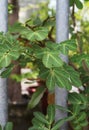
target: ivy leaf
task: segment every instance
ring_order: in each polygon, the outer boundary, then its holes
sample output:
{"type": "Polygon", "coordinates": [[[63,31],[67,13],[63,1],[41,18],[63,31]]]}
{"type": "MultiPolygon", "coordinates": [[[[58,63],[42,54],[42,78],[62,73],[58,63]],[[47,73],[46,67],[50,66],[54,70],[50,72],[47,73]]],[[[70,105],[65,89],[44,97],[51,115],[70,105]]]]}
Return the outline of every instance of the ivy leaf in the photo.
{"type": "Polygon", "coordinates": [[[37,88],[36,92],[33,94],[31,100],[30,99],[28,106],[28,110],[30,108],[31,109],[35,107],[39,102],[43,95],[46,89],[47,88],[42,87],[38,87],[40,88],[37,88]]]}

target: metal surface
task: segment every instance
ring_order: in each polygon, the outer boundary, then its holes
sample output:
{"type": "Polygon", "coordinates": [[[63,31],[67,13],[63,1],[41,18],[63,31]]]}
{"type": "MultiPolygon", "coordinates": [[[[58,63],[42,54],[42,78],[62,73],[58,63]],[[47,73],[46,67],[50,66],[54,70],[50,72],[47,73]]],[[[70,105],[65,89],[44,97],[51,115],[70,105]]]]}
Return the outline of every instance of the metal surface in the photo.
{"type": "MultiPolygon", "coordinates": [[[[8,106],[7,108],[8,103],[7,94],[7,80],[4,78],[0,78],[0,124],[3,126],[1,127],[5,126],[5,125],[7,121],[7,119],[8,115],[7,117],[8,113],[7,115],[8,111],[7,113],[8,108],[7,110],[8,106]]],[[[0,32],[4,32],[4,34],[7,30],[8,16],[7,6],[8,4],[7,5],[8,1],[6,0],[0,0],[0,32]]],[[[1,69],[0,72],[2,71],[1,69]]]]}
{"type": "MultiPolygon", "coordinates": [[[[68,39],[69,29],[68,25],[69,17],[69,0],[56,0],[56,42],[60,44],[60,42],[65,40],[68,39]]],[[[56,86],[55,93],[55,103],[58,105],[60,105],[64,107],[67,107],[67,91],[64,89],[57,87],[56,86]]],[[[57,110],[56,113],[55,119],[56,121],[63,118],[67,116],[67,115],[66,111],[65,113],[61,111],[57,110]]],[[[67,64],[68,60],[68,57],[64,55],[61,55],[62,60],[66,62],[67,64]]],[[[67,123],[65,123],[61,128],[60,130],[67,130],[67,123]]]]}

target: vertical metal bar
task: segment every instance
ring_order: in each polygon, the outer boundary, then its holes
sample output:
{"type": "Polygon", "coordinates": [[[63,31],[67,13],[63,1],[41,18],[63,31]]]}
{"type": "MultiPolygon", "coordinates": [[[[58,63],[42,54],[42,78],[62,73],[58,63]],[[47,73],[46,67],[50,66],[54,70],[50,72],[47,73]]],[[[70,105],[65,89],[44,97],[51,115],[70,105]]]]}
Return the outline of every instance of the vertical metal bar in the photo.
{"type": "MultiPolygon", "coordinates": [[[[68,39],[69,29],[68,23],[69,19],[69,0],[56,0],[56,42],[59,43],[67,39],[68,39]]],[[[66,90],[58,87],[56,87],[55,92],[55,103],[58,105],[60,105],[64,107],[67,107],[67,95],[68,95],[66,90]]],[[[66,111],[65,113],[61,111],[57,110],[56,113],[55,120],[58,121],[56,120],[61,119],[67,116],[67,115],[66,111]]],[[[64,55],[61,55],[61,56],[64,62],[65,60],[66,64],[68,61],[68,57],[64,55]]],[[[63,123],[65,124],[61,127],[61,130],[67,130],[67,123],[63,123]]]]}
{"type": "MultiPolygon", "coordinates": [[[[7,107],[8,105],[7,90],[7,82],[6,78],[0,78],[0,123],[2,127],[2,129],[5,125],[7,121],[8,113],[7,109],[8,110],[7,108],[9,107],[7,107]]],[[[4,32],[4,34],[7,30],[8,16],[8,7],[7,9],[8,5],[8,0],[0,0],[0,32],[4,32]]],[[[0,74],[1,72],[3,70],[0,70],[0,74]]]]}

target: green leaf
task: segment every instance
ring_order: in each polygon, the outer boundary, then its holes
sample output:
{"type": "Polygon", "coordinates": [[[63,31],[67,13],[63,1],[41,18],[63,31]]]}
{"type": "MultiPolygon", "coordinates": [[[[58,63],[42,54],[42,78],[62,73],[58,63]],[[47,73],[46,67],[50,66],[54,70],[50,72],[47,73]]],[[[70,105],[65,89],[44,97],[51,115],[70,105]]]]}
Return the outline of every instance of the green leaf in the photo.
{"type": "Polygon", "coordinates": [[[35,118],[33,118],[32,121],[33,126],[37,127],[41,126],[40,127],[44,126],[44,124],[42,122],[35,118]]]}
{"type": "Polygon", "coordinates": [[[74,126],[75,130],[81,130],[83,128],[79,125],[75,125],[77,126],[74,126]]]}
{"type": "Polygon", "coordinates": [[[34,31],[30,29],[28,29],[24,31],[21,32],[21,35],[22,37],[27,39],[31,41],[41,41],[45,39],[46,38],[47,38],[48,33],[48,29],[46,28],[40,28],[34,31]]]}
{"type": "Polygon", "coordinates": [[[31,127],[27,130],[37,130],[37,128],[33,126],[34,127],[31,127]]]}
{"type": "Polygon", "coordinates": [[[3,78],[7,78],[10,74],[13,68],[13,65],[6,67],[4,71],[2,71],[1,76],[3,78]]]}
{"type": "Polygon", "coordinates": [[[55,72],[55,81],[57,85],[60,87],[62,87],[62,88],[66,88],[67,90],[70,90],[72,86],[71,86],[70,80],[69,80],[69,76],[68,73],[66,73],[66,71],[63,70],[62,68],[57,69],[55,68],[54,72],[55,72]],[[65,72],[65,73],[64,73],[65,72]]]}
{"type": "Polygon", "coordinates": [[[46,65],[44,66],[48,68],[55,67],[59,67],[63,65],[63,61],[61,59],[57,54],[58,54],[58,52],[50,51],[45,51],[45,53],[42,60],[44,65],[46,65]]]}
{"type": "Polygon", "coordinates": [[[0,126],[0,130],[2,130],[1,124],[0,126]]]}
{"type": "Polygon", "coordinates": [[[79,73],[76,71],[70,66],[65,65],[64,67],[69,74],[70,76],[70,80],[72,85],[76,87],[78,87],[82,86],[82,83],[81,82],[79,73]]]}
{"type": "Polygon", "coordinates": [[[5,130],[12,130],[13,128],[13,123],[12,122],[8,122],[5,127],[5,130]]]}
{"type": "Polygon", "coordinates": [[[42,87],[38,87],[40,88],[37,88],[36,92],[32,95],[31,99],[28,104],[28,109],[32,109],[33,108],[38,104],[42,97],[46,89],[47,88],[42,87]]]}
{"type": "Polygon", "coordinates": [[[87,126],[89,123],[87,120],[83,120],[85,121],[82,121],[80,125],[83,127],[87,126]]]}
{"type": "Polygon", "coordinates": [[[3,43],[3,39],[2,42],[0,45],[0,67],[6,67],[10,64],[12,60],[16,60],[20,55],[20,51],[21,49],[19,44],[12,36],[7,34],[7,35],[2,36],[2,39],[4,38],[4,42],[3,43]]]}
{"type": "Polygon", "coordinates": [[[59,45],[59,48],[62,54],[66,55],[67,53],[68,55],[68,51],[72,50],[70,51],[76,51],[77,49],[77,45],[75,40],[73,39],[71,40],[67,40],[63,42],[62,41],[59,45]]]}
{"type": "Polygon", "coordinates": [[[73,92],[75,93],[70,93],[69,96],[69,101],[73,104],[79,104],[80,105],[81,104],[86,105],[87,104],[87,100],[86,96],[85,96],[82,94],[77,93],[73,92]]]}
{"type": "Polygon", "coordinates": [[[70,117],[66,117],[68,118],[61,119],[56,122],[51,130],[56,130],[60,128],[66,121],[68,121],[72,120],[72,116],[70,117]]]}
{"type": "Polygon", "coordinates": [[[22,32],[20,31],[25,30],[25,28],[21,23],[17,22],[16,22],[11,26],[9,26],[9,32],[12,33],[17,33],[15,34],[22,32]]]}
{"type": "Polygon", "coordinates": [[[75,104],[77,105],[73,105],[73,115],[76,115],[74,116],[78,115],[81,109],[80,106],[80,104],[75,104]]]}
{"type": "Polygon", "coordinates": [[[49,124],[49,122],[48,122],[43,114],[39,112],[34,112],[34,114],[35,118],[39,120],[40,121],[45,124],[49,124]]]}
{"type": "Polygon", "coordinates": [[[70,60],[75,63],[76,63],[81,66],[83,61],[85,62],[88,67],[89,67],[89,54],[83,54],[77,55],[77,54],[73,56],[72,56],[70,60]]]}
{"type": "Polygon", "coordinates": [[[75,0],[75,3],[78,9],[82,9],[83,7],[83,5],[81,1],[79,0],[75,0]]]}
{"type": "Polygon", "coordinates": [[[55,106],[53,105],[49,105],[47,109],[47,110],[48,119],[50,123],[51,125],[53,121],[54,121],[55,117],[55,106]]]}
{"type": "Polygon", "coordinates": [[[53,91],[55,87],[55,81],[54,83],[55,79],[55,78],[53,74],[51,73],[47,76],[46,85],[48,87],[49,91],[53,91]]]}
{"type": "Polygon", "coordinates": [[[68,1],[71,3],[69,3],[71,7],[72,6],[73,6],[75,1],[73,0],[68,1]]]}
{"type": "Polygon", "coordinates": [[[77,118],[77,119],[75,123],[82,122],[83,121],[84,123],[84,119],[86,122],[86,113],[84,112],[79,113],[79,116],[77,118]]]}
{"type": "Polygon", "coordinates": [[[62,111],[71,113],[72,112],[68,109],[64,107],[59,105],[55,105],[56,108],[62,111]]]}

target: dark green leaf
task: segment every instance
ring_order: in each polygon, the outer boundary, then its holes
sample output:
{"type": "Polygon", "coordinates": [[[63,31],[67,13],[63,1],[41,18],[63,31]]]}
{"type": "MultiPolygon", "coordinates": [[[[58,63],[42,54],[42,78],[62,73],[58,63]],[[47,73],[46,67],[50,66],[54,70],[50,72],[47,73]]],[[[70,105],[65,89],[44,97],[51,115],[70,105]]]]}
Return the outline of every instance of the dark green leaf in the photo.
{"type": "Polygon", "coordinates": [[[79,0],[75,0],[75,5],[76,3],[77,8],[82,9],[83,7],[83,3],[79,0]]]}
{"type": "Polygon", "coordinates": [[[38,87],[40,88],[37,88],[36,92],[32,95],[31,100],[30,100],[28,105],[28,109],[32,109],[33,108],[38,104],[42,97],[46,89],[47,88],[42,87],[38,87]]]}

